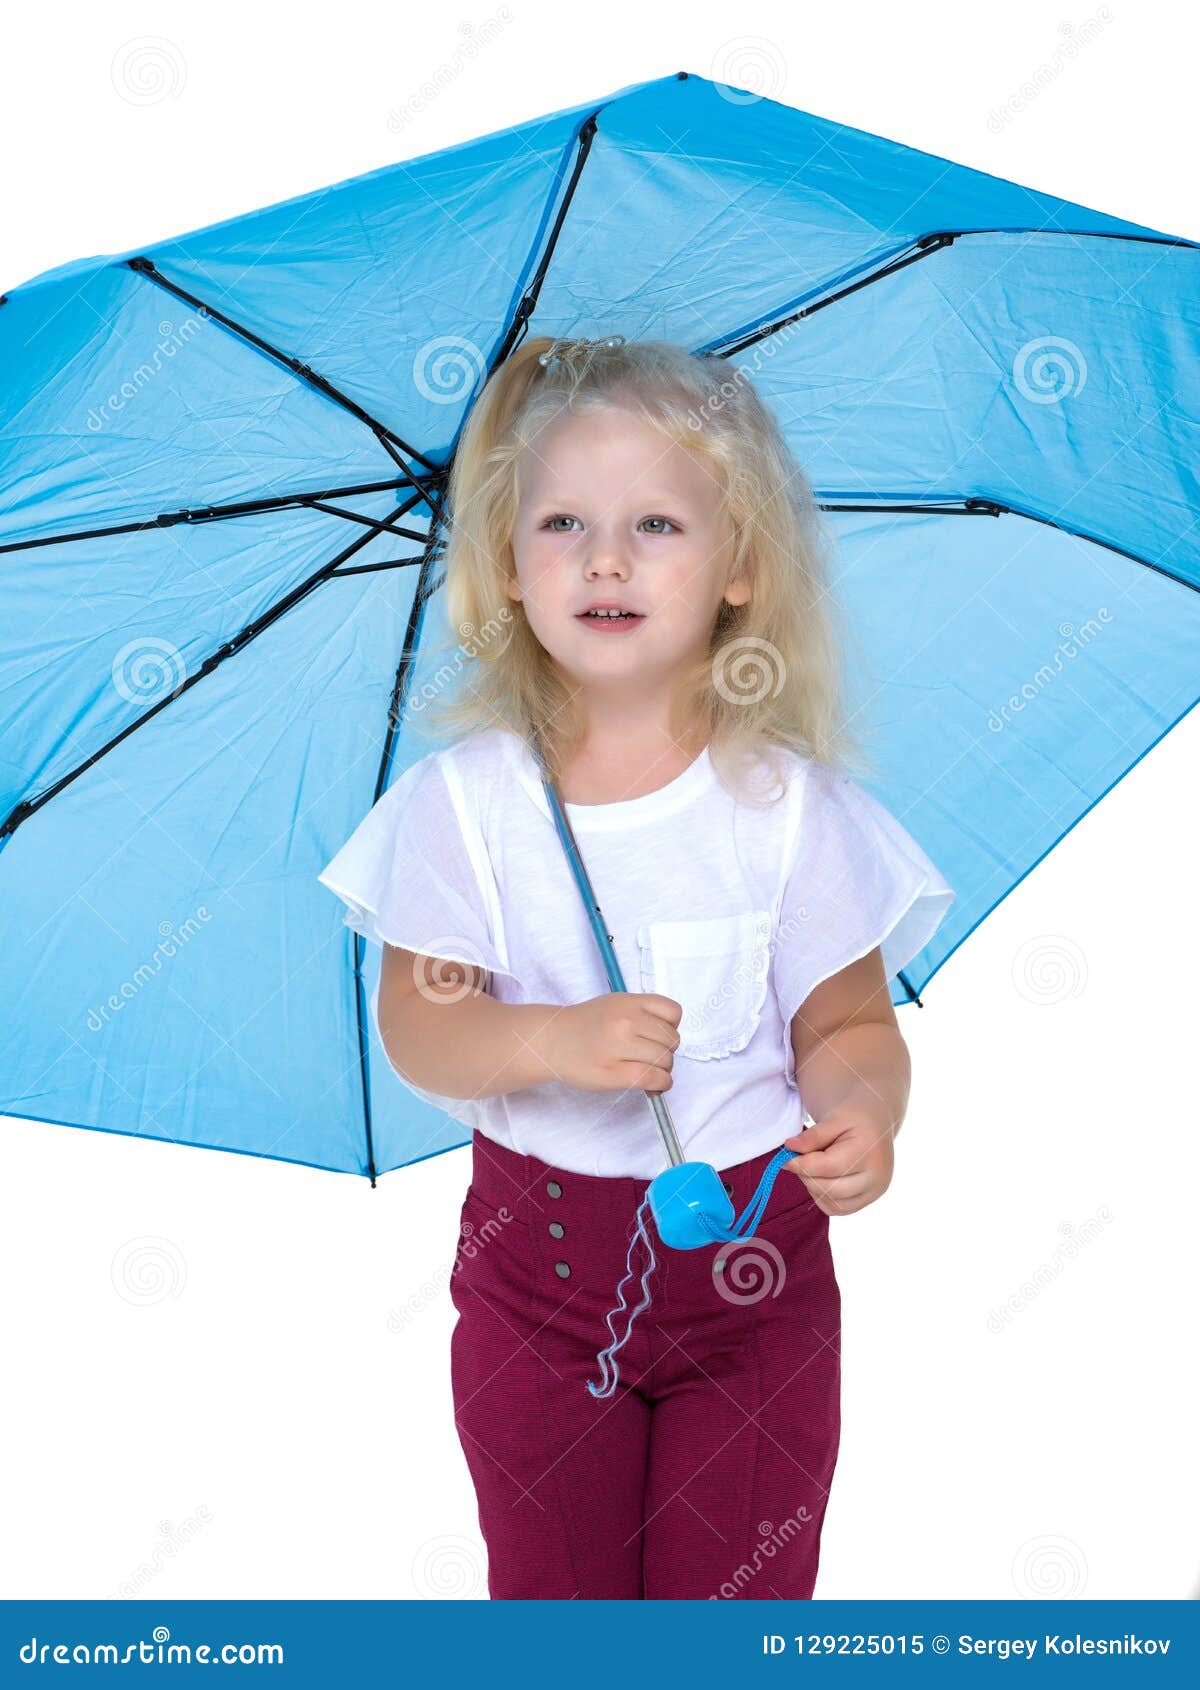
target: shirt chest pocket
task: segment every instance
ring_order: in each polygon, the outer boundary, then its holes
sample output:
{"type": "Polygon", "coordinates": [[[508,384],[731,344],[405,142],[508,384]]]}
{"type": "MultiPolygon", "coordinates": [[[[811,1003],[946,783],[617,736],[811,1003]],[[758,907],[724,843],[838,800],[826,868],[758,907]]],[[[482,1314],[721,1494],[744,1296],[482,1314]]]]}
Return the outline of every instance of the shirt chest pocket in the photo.
{"type": "Polygon", "coordinates": [[[679,1055],[706,1060],[731,1054],[745,1047],[757,1027],[766,991],[770,956],[771,917],[766,909],[704,919],[648,922],[637,929],[642,990],[671,997],[682,1006],[679,1055]]]}

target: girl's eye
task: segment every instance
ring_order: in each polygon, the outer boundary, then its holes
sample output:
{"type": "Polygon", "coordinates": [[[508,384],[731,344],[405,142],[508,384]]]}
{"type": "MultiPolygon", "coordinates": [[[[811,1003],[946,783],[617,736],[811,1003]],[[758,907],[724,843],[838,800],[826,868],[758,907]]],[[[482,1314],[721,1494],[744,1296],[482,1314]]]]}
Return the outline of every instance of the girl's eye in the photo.
{"type": "MultiPolygon", "coordinates": [[[[554,526],[560,522],[573,523],[578,519],[565,515],[554,515],[543,526],[552,532],[561,533],[570,531],[554,526]]],[[[660,516],[654,516],[643,519],[643,523],[663,523],[664,528],[651,530],[657,534],[663,534],[667,528],[675,528],[676,526],[671,520],[660,516]]]]}

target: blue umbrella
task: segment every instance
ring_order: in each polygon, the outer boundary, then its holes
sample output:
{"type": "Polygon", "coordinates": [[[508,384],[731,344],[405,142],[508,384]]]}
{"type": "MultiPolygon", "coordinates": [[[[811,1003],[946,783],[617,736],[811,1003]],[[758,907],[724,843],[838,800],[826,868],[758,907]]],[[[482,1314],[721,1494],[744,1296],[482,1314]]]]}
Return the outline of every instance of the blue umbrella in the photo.
{"type": "Polygon", "coordinates": [[[135,251],[69,263],[12,290],[3,300],[3,753],[0,757],[1,1110],[17,1116],[259,1155],[370,1177],[465,1143],[467,1129],[399,1081],[367,1014],[380,963],[316,875],[380,795],[428,748],[405,724],[405,706],[446,641],[439,569],[446,471],[472,397],[526,334],[675,339],[751,375],[814,484],[839,543],[838,593],[856,635],[849,701],[882,775],[873,788],[943,870],[958,896],[927,947],[892,982],[893,1002],[910,1002],[990,911],[1195,702],[1200,609],[1196,487],[1200,289],[1196,245],[684,73],[135,251]]]}

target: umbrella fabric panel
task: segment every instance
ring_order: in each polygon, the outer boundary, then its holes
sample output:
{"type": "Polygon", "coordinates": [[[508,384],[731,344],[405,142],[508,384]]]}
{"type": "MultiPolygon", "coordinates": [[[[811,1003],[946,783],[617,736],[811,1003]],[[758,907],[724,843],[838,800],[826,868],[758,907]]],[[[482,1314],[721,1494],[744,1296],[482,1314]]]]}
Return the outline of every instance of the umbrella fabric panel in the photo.
{"type": "MultiPolygon", "coordinates": [[[[123,741],[9,836],[1,860],[5,879],[0,974],[6,1001],[21,1007],[0,1029],[1,1112],[255,1153],[343,1171],[366,1172],[368,1162],[354,982],[336,904],[314,881],[315,867],[369,804],[379,767],[387,711],[379,680],[395,673],[410,612],[415,570],[395,570],[331,580],[123,741]]],[[[400,1082],[385,1074],[385,1095],[395,1098],[400,1082]]]]}
{"type": "MultiPolygon", "coordinates": [[[[553,334],[661,335],[698,348],[731,341],[900,257],[926,235],[963,229],[1085,229],[1101,234],[1159,234],[1147,228],[896,143],[695,77],[663,80],[604,107],[538,306],[538,329],[553,334]]],[[[914,266],[938,265],[940,253],[914,266]]]]}
{"type": "Polygon", "coordinates": [[[755,385],[779,416],[799,461],[826,499],[917,501],[985,497],[1123,549],[1200,587],[1197,466],[1200,455],[1200,253],[1138,242],[1072,240],[1065,237],[980,235],[859,292],[761,344],[755,385]]]}
{"type": "Polygon", "coordinates": [[[927,850],[958,895],[930,943],[904,971],[918,993],[956,947],[1113,785],[1196,703],[1200,643],[1200,594],[1135,562],[1050,527],[1015,517],[843,515],[834,518],[838,561],[834,593],[850,624],[849,711],[879,778],[868,783],[877,796],[927,850]]]}
{"type": "Polygon", "coordinates": [[[5,373],[0,395],[0,538],[3,543],[141,521],[198,506],[395,477],[395,465],[360,421],[237,335],[119,263],[64,282],[15,289],[0,309],[0,353],[5,373]]]}
{"type": "MultiPolygon", "coordinates": [[[[0,802],[5,816],[17,801],[35,801],[189,680],[203,690],[208,678],[195,679],[205,660],[294,588],[321,569],[364,530],[322,512],[299,509],[239,518],[236,522],[158,529],[51,546],[8,558],[5,615],[0,622],[0,669],[5,674],[9,705],[0,758],[0,802]],[[47,677],[52,677],[54,709],[47,709],[47,677]]],[[[360,554],[364,560],[400,551],[398,540],[371,540],[360,554]]],[[[393,499],[358,500],[360,511],[383,518],[394,506],[393,499]]],[[[377,730],[386,702],[386,681],[378,678],[371,703],[377,730]]]]}

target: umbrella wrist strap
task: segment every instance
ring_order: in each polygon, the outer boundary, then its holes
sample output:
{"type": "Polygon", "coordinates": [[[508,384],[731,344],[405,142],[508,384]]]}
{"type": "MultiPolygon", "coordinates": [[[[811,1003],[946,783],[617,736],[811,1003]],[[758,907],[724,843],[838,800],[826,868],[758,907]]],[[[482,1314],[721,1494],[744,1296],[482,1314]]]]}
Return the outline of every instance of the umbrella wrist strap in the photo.
{"type": "MultiPolygon", "coordinates": [[[[649,1223],[654,1215],[651,1190],[649,1185],[638,1208],[634,1233],[627,1253],[625,1274],[617,1288],[617,1305],[605,1319],[613,1341],[596,1356],[601,1376],[599,1385],[587,1380],[587,1389],[594,1397],[605,1399],[612,1396],[620,1379],[615,1357],[628,1341],[637,1317],[651,1302],[649,1278],[657,1262],[649,1223]],[[648,1259],[641,1276],[641,1300],[631,1309],[626,1301],[624,1287],[634,1275],[633,1256],[639,1241],[643,1242],[648,1259]],[[615,1322],[626,1309],[628,1317],[624,1335],[618,1339],[615,1322]]],[[[795,1150],[785,1145],[776,1152],[764,1170],[754,1194],[739,1217],[730,1224],[723,1224],[704,1208],[695,1209],[693,1218],[701,1233],[714,1243],[739,1241],[753,1236],[762,1217],[779,1172],[796,1154],[795,1150]]],[[[702,1235],[695,1240],[698,1245],[705,1241],[702,1235]]]]}

